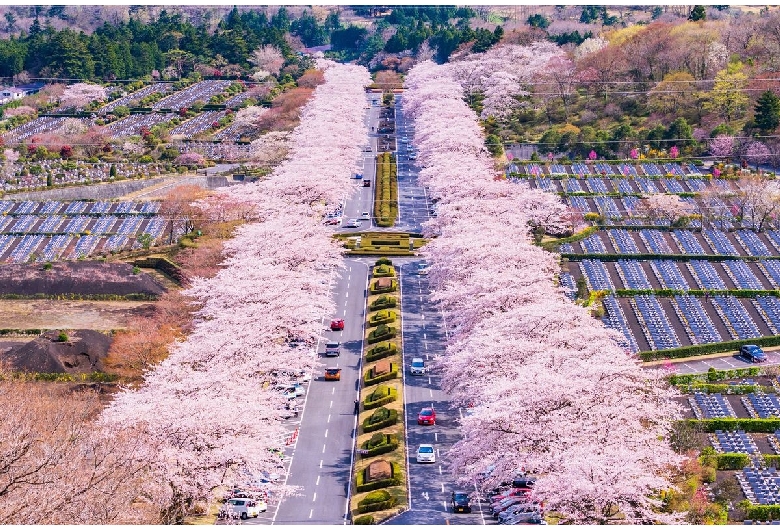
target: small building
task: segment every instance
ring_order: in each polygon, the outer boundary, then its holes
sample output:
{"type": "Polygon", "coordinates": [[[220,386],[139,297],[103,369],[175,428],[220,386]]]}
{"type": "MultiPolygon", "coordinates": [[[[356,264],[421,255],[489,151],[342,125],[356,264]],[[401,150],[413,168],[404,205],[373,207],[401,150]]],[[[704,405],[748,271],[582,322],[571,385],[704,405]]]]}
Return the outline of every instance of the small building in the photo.
{"type": "Polygon", "coordinates": [[[0,104],[8,103],[8,102],[23,98],[26,94],[25,91],[17,87],[7,87],[0,90],[0,104]]]}

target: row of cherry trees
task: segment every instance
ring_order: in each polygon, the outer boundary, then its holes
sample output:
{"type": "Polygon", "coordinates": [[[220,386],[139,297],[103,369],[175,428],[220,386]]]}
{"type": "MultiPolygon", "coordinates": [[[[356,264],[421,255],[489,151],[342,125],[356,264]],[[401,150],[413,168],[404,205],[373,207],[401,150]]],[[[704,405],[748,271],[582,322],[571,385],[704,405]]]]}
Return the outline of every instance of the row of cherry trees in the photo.
{"type": "Polygon", "coordinates": [[[416,124],[415,140],[421,165],[420,179],[439,200],[438,217],[430,222],[426,231],[437,236],[424,249],[432,264],[430,280],[449,327],[447,349],[441,363],[444,388],[461,404],[474,407],[462,423],[462,438],[447,455],[458,476],[469,482],[491,469],[484,486],[491,487],[522,469],[539,475],[534,493],[548,508],[561,514],[564,521],[574,523],[603,523],[620,512],[627,522],[673,519],[658,512],[661,491],[670,487],[671,472],[680,460],[664,440],[678,412],[669,387],[615,344],[616,335],[590,316],[589,311],[566,300],[555,280],[559,267],[557,257],[530,243],[530,227],[540,224],[557,231],[566,210],[556,197],[496,178],[498,173],[484,147],[484,139],[475,114],[466,105],[458,72],[427,62],[414,67],[406,79],[405,105],[416,124]]]}
{"type": "MultiPolygon", "coordinates": [[[[285,374],[314,370],[317,362],[313,346],[322,329],[322,318],[333,310],[328,288],[328,274],[321,265],[338,267],[342,262],[340,250],[321,223],[321,213],[345,194],[366,133],[363,121],[365,101],[364,88],[371,80],[364,67],[322,62],[326,77],[302,112],[301,122],[290,138],[290,156],[267,180],[254,185],[231,188],[214,202],[213,213],[220,216],[220,202],[243,202],[253,207],[255,222],[243,225],[225,245],[223,269],[211,279],[195,279],[186,293],[202,304],[192,332],[184,341],[172,345],[170,356],[147,375],[144,386],[121,393],[104,413],[104,425],[134,425],[156,453],[150,460],[158,486],[156,502],[168,508],[168,521],[180,520],[196,500],[212,498],[216,486],[244,483],[264,473],[275,472],[282,462],[272,449],[282,446],[285,432],[280,413],[285,401],[274,388],[274,384],[285,381],[285,374]]],[[[275,494],[291,493],[281,486],[271,486],[275,494]]]]}

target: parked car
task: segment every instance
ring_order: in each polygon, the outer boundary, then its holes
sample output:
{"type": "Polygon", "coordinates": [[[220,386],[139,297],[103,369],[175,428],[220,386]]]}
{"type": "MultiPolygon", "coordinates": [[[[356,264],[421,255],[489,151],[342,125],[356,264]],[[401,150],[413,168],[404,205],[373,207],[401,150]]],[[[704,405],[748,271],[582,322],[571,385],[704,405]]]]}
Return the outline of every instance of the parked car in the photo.
{"type": "Polygon", "coordinates": [[[370,187],[371,185],[371,180],[369,179],[364,179],[363,182],[363,187],[370,187]]]}
{"type": "Polygon", "coordinates": [[[359,220],[370,220],[371,218],[370,213],[368,212],[362,212],[360,216],[359,220]]]}
{"type": "Polygon", "coordinates": [[[429,266],[427,263],[423,262],[424,263],[418,263],[417,267],[417,271],[418,275],[427,275],[429,270],[429,266]]]}
{"type": "Polygon", "coordinates": [[[452,493],[451,498],[451,504],[453,513],[471,513],[471,508],[468,494],[464,492],[457,491],[452,493]]]}
{"type": "MultiPolygon", "coordinates": [[[[260,511],[257,501],[247,498],[231,498],[220,508],[218,518],[239,517],[242,519],[247,519],[250,517],[258,518],[260,511]]],[[[267,507],[268,506],[263,503],[265,507],[264,512],[267,507]]]]}
{"type": "Polygon", "coordinates": [[[327,342],[325,346],[325,356],[329,357],[338,356],[340,355],[340,342],[327,342]]]}
{"type": "Polygon", "coordinates": [[[417,156],[416,153],[411,153],[410,152],[409,157],[411,160],[416,160],[417,156]]]}
{"type": "Polygon", "coordinates": [[[357,219],[348,219],[343,225],[344,228],[358,228],[361,226],[361,222],[357,219]]]}
{"type": "Polygon", "coordinates": [[[339,368],[326,368],[324,376],[325,380],[339,381],[340,377],[341,369],[339,368]]]}
{"type": "Polygon", "coordinates": [[[435,453],[433,445],[429,444],[421,444],[418,448],[416,458],[417,463],[435,463],[436,461],[435,453]]]}
{"type": "Polygon", "coordinates": [[[422,409],[418,415],[417,421],[418,425],[436,425],[436,414],[435,410],[431,407],[427,407],[422,409]]]}
{"type": "Polygon", "coordinates": [[[749,362],[754,363],[764,362],[768,359],[765,354],[759,346],[755,345],[745,345],[740,348],[740,356],[749,362]]]}
{"type": "Polygon", "coordinates": [[[344,328],[344,320],[342,319],[335,319],[337,320],[332,320],[330,324],[330,329],[334,331],[343,330],[344,328]]]}
{"type": "Polygon", "coordinates": [[[425,361],[421,358],[413,358],[411,362],[410,371],[411,375],[424,375],[426,370],[425,367],[425,361]]]}

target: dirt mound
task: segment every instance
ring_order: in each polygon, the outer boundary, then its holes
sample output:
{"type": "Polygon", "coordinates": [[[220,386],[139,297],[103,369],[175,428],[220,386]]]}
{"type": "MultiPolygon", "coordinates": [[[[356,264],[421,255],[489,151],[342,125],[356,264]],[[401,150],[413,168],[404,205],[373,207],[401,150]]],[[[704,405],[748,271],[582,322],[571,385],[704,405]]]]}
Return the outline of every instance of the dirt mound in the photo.
{"type": "Polygon", "coordinates": [[[159,296],[166,290],[154,277],[142,272],[134,274],[132,265],[125,263],[107,263],[91,261],[53,263],[51,269],[47,270],[40,264],[7,264],[0,267],[0,293],[7,295],[16,295],[22,297],[49,297],[61,295],[80,295],[84,296],[107,295],[126,296],[130,295],[159,296]]]}
{"type": "Polygon", "coordinates": [[[19,371],[45,373],[90,373],[96,371],[104,371],[103,362],[108,352],[112,339],[107,335],[91,330],[72,330],[66,332],[68,340],[63,342],[58,340],[59,333],[55,331],[50,331],[27,343],[13,348],[0,356],[0,360],[10,371],[19,371]]]}

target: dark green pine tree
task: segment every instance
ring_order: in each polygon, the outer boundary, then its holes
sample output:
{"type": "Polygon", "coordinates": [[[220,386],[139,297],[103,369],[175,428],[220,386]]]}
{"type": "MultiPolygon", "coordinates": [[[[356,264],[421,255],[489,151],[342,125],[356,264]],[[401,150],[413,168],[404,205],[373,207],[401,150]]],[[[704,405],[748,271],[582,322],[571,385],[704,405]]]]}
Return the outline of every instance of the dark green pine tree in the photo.
{"type": "Polygon", "coordinates": [[[706,18],[706,11],[705,6],[701,5],[696,5],[692,10],[687,20],[694,21],[704,21],[706,18]]]}
{"type": "Polygon", "coordinates": [[[754,122],[759,129],[764,132],[773,132],[780,124],[780,98],[771,91],[767,90],[762,93],[759,97],[754,108],[755,113],[754,122]]]}

